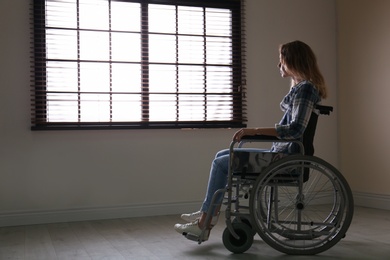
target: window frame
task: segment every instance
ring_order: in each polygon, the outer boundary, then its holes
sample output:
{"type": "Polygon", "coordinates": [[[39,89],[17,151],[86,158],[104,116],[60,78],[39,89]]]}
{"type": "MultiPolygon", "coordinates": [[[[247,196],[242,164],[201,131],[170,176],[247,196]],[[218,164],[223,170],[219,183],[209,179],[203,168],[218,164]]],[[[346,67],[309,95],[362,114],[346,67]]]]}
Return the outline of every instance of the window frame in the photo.
{"type": "MultiPolygon", "coordinates": [[[[244,0],[109,0],[107,1],[133,2],[141,4],[141,25],[144,18],[148,19],[147,8],[149,4],[161,4],[166,5],[223,8],[231,7],[232,15],[232,27],[236,27],[240,29],[233,29],[232,54],[234,51],[234,56],[239,58],[232,58],[232,99],[231,108],[233,112],[233,117],[231,120],[177,121],[149,121],[148,116],[142,113],[142,121],[114,122],[87,122],[83,121],[73,122],[47,122],[47,107],[46,84],[40,84],[47,81],[46,59],[46,37],[45,33],[46,27],[42,21],[45,21],[45,8],[46,0],[33,0],[32,15],[32,32],[33,38],[32,45],[32,78],[31,91],[32,107],[31,130],[74,130],[103,129],[169,129],[192,128],[237,128],[246,127],[245,92],[246,77],[245,72],[245,52],[243,20],[243,12],[244,0]],[[45,111],[42,113],[37,113],[37,111],[45,111]]],[[[142,85],[142,95],[144,95],[142,101],[148,103],[147,105],[142,104],[141,108],[148,107],[149,101],[149,93],[148,88],[149,82],[143,80],[142,85]]],[[[149,45],[148,40],[149,34],[147,25],[143,24],[141,27],[141,45],[149,45]]],[[[150,64],[147,55],[142,55],[141,65],[142,69],[142,73],[148,73],[150,64]]],[[[202,65],[207,68],[207,63],[202,65]]],[[[78,64],[81,62],[78,57],[78,64]]],[[[176,91],[176,98],[179,94],[176,91]]],[[[203,105],[206,109],[208,105],[203,105]]]]}

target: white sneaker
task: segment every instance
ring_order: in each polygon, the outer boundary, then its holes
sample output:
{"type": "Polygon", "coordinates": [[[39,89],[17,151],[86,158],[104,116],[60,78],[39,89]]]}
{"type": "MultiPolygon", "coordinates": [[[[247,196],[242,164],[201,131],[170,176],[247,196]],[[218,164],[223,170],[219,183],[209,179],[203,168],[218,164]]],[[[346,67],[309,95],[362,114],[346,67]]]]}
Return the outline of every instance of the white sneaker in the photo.
{"type": "MultiPolygon", "coordinates": [[[[177,232],[182,234],[184,235],[191,234],[199,237],[201,235],[202,231],[198,224],[199,220],[195,220],[195,221],[190,223],[184,224],[175,224],[174,228],[177,232]]],[[[205,231],[202,240],[203,241],[209,240],[208,239],[210,233],[210,229],[206,230],[205,231]]]]}
{"type": "MultiPolygon", "coordinates": [[[[202,214],[201,210],[196,212],[187,214],[182,214],[181,217],[184,220],[188,222],[194,222],[194,221],[199,219],[202,214]]],[[[219,216],[219,212],[218,215],[213,217],[211,221],[211,226],[215,226],[217,224],[219,216]]]]}
{"type": "Polygon", "coordinates": [[[182,234],[185,234],[190,233],[194,235],[199,236],[200,235],[202,231],[199,227],[198,222],[200,221],[196,220],[195,221],[190,223],[184,224],[175,224],[174,228],[175,228],[176,231],[182,234]]]}
{"type": "Polygon", "coordinates": [[[198,219],[199,219],[202,214],[201,210],[196,212],[187,214],[183,214],[182,213],[181,218],[184,220],[188,222],[193,222],[198,219]]]}

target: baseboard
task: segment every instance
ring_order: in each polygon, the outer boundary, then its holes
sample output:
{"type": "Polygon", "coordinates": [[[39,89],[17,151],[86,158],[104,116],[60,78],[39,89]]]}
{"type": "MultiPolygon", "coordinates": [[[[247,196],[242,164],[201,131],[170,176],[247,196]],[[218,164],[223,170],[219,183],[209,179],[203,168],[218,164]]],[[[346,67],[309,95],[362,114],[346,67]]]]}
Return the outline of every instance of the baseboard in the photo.
{"type": "Polygon", "coordinates": [[[185,212],[190,212],[198,210],[201,204],[201,200],[200,202],[176,203],[148,204],[146,205],[131,205],[111,207],[82,208],[61,210],[43,211],[17,212],[10,212],[0,213],[0,227],[9,226],[15,226],[52,223],[83,221],[92,220],[111,219],[150,216],[167,215],[179,214],[185,212]]]}
{"type": "MultiPolygon", "coordinates": [[[[111,207],[106,207],[84,208],[60,210],[44,211],[16,212],[6,212],[0,213],[0,227],[9,226],[14,226],[51,223],[81,221],[107,219],[138,217],[149,216],[168,215],[179,214],[185,212],[189,212],[198,210],[201,204],[201,200],[197,202],[175,203],[149,204],[143,205],[131,205],[111,207]]],[[[390,210],[390,196],[359,192],[353,192],[355,206],[358,206],[381,209],[390,210]]]]}
{"type": "Polygon", "coordinates": [[[373,208],[379,209],[390,210],[390,195],[383,195],[375,194],[360,192],[353,192],[355,206],[359,206],[373,208]]]}

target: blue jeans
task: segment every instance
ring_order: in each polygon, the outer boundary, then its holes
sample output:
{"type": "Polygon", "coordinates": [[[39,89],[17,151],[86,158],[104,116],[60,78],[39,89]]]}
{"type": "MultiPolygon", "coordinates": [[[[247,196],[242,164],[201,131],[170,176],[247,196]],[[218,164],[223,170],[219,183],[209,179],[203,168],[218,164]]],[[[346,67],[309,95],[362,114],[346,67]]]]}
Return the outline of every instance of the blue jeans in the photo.
{"type": "MultiPolygon", "coordinates": [[[[222,189],[226,187],[228,179],[229,163],[229,148],[224,150],[220,151],[216,154],[215,158],[212,163],[210,173],[205,199],[200,210],[203,212],[207,212],[211,205],[210,205],[214,194],[218,189],[222,189]]],[[[250,148],[235,148],[245,151],[267,151],[269,150],[250,148]]],[[[224,193],[220,193],[216,201],[216,205],[221,205],[224,193]]]]}

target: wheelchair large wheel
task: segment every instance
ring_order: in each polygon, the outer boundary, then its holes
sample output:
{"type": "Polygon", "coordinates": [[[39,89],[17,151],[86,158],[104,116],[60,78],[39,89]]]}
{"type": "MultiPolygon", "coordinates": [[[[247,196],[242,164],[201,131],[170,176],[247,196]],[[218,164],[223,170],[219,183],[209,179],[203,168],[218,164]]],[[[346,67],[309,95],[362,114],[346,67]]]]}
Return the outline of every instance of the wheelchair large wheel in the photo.
{"type": "Polygon", "coordinates": [[[293,155],[284,158],[270,165],[257,179],[253,187],[250,199],[250,213],[254,227],[263,240],[278,251],[288,254],[312,255],[320,253],[332,247],[344,237],[351,223],[354,209],[352,193],[348,184],[340,172],[334,167],[325,161],[317,157],[298,155],[293,155]]]}

